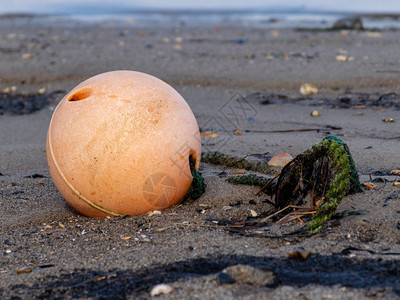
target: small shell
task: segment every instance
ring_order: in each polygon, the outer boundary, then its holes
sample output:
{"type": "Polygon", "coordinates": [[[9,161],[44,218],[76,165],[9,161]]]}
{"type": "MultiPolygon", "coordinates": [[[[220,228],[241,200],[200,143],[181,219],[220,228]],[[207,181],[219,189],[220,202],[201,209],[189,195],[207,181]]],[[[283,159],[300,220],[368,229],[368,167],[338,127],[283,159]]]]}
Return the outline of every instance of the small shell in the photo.
{"type": "Polygon", "coordinates": [[[309,83],[305,83],[300,86],[300,93],[303,95],[310,95],[317,94],[318,92],[318,88],[314,85],[309,83]]]}
{"type": "Polygon", "coordinates": [[[151,291],[150,293],[151,297],[154,297],[163,294],[168,294],[172,292],[173,290],[174,289],[170,286],[165,284],[159,284],[155,286],[154,286],[151,291]]]}

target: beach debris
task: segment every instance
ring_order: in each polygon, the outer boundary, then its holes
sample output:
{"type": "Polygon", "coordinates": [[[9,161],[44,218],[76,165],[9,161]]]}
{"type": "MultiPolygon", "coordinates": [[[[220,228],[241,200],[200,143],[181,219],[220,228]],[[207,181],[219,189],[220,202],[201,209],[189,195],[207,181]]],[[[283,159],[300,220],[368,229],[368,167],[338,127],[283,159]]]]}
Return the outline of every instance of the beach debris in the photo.
{"type": "Polygon", "coordinates": [[[240,38],[236,40],[235,43],[238,44],[245,44],[246,43],[246,39],[244,38],[240,38]]]}
{"type": "Polygon", "coordinates": [[[400,182],[395,181],[394,183],[393,181],[393,186],[398,187],[400,186],[400,182]]]}
{"type": "Polygon", "coordinates": [[[175,44],[173,47],[175,50],[180,51],[182,50],[182,46],[179,44],[175,44]]]}
{"type": "Polygon", "coordinates": [[[47,178],[47,177],[41,174],[36,173],[29,175],[25,175],[24,178],[47,178]]]}
{"type": "Polygon", "coordinates": [[[0,115],[5,114],[18,115],[29,114],[39,110],[43,108],[49,104],[49,98],[47,95],[35,93],[31,93],[27,94],[23,93],[10,93],[13,91],[12,88],[5,88],[0,95],[0,115]]]}
{"type": "Polygon", "coordinates": [[[162,212],[158,210],[153,210],[155,211],[149,211],[147,214],[149,217],[157,215],[161,215],[162,213],[162,212]]]}
{"type": "Polygon", "coordinates": [[[150,293],[151,297],[153,297],[165,294],[169,294],[173,292],[173,288],[169,285],[165,284],[158,284],[152,288],[150,293]]]}
{"type": "Polygon", "coordinates": [[[291,161],[293,160],[293,157],[288,153],[281,153],[272,157],[268,162],[268,166],[273,167],[283,168],[286,165],[291,161]]]}
{"type": "Polygon", "coordinates": [[[246,170],[233,170],[232,169],[231,174],[236,175],[246,174],[246,170]]]}
{"type": "Polygon", "coordinates": [[[228,182],[232,184],[242,184],[249,185],[258,186],[262,187],[270,181],[270,178],[253,174],[247,174],[249,175],[235,176],[229,176],[227,179],[228,182]]]}
{"type": "Polygon", "coordinates": [[[249,210],[252,217],[257,217],[258,215],[259,214],[255,211],[251,209],[249,210]]]}
{"type": "Polygon", "coordinates": [[[382,33],[380,32],[371,31],[367,31],[366,33],[365,31],[365,35],[369,37],[376,38],[380,38],[382,37],[382,33]]]}
{"type": "Polygon", "coordinates": [[[333,25],[331,29],[332,30],[362,30],[363,28],[363,23],[362,18],[355,16],[357,17],[343,18],[342,18],[336,21],[333,25]]]}
{"type": "Polygon", "coordinates": [[[345,55],[337,55],[336,57],[336,61],[342,62],[346,62],[348,59],[349,58],[345,55]]]}
{"type": "Polygon", "coordinates": [[[318,88],[314,85],[310,83],[305,83],[301,85],[299,90],[302,95],[313,95],[318,93],[318,88]]]}
{"type": "Polygon", "coordinates": [[[144,73],[124,70],[118,70],[97,75],[84,81],[64,96],[55,110],[49,126],[46,151],[50,172],[57,188],[62,191],[68,185],[74,192],[64,195],[69,204],[86,216],[91,217],[121,216],[144,214],[151,210],[163,210],[178,203],[185,197],[180,191],[190,191],[192,198],[205,190],[200,174],[197,170],[200,160],[201,148],[200,134],[195,116],[183,98],[168,84],[150,75],[144,73]],[[156,132],[165,133],[154,147],[149,148],[148,139],[142,139],[139,147],[128,147],[135,135],[142,134],[147,137],[156,132]],[[146,105],[140,105],[133,100],[134,94],[124,95],[125,91],[120,87],[128,85],[138,86],[139,81],[141,86],[134,92],[146,105]],[[102,126],[101,118],[94,122],[89,121],[88,114],[92,114],[94,109],[97,115],[107,115],[109,121],[103,131],[98,129],[102,126]],[[85,164],[103,165],[102,170],[89,182],[88,169],[85,164]],[[133,189],[127,188],[126,183],[138,170],[142,173],[141,179],[135,183],[133,189]],[[173,110],[165,101],[160,101],[160,96],[167,93],[176,106],[173,110]],[[85,147],[87,154],[79,164],[76,158],[81,157],[81,150],[85,147]],[[97,106],[95,99],[108,102],[110,106],[97,106]],[[111,100],[122,96],[128,99],[122,104],[111,100]],[[168,115],[168,124],[160,124],[159,119],[168,115]],[[60,137],[59,132],[72,139],[68,142],[60,137]],[[128,113],[136,112],[137,118],[130,118],[128,113]],[[84,135],[80,129],[84,123],[86,130],[84,135]],[[119,206],[121,198],[125,199],[123,207],[119,206]],[[87,193],[81,194],[82,190],[88,188],[87,193]],[[115,136],[119,136],[118,143],[115,143],[115,136]],[[95,141],[96,147],[92,147],[91,141],[95,141]],[[97,91],[108,91],[97,95],[97,91]],[[125,113],[121,119],[121,110],[125,113]],[[117,163],[109,164],[114,159],[117,163]],[[163,153],[161,157],[156,153],[163,153]],[[148,124],[151,130],[146,129],[148,124]],[[116,151],[117,148],[125,151],[116,151]],[[113,184],[111,190],[109,184],[113,184]]]}
{"type": "Polygon", "coordinates": [[[235,281],[230,283],[236,283],[242,285],[262,286],[274,284],[275,280],[275,276],[273,272],[268,270],[263,270],[259,268],[254,267],[247,265],[239,264],[237,265],[229,266],[223,270],[220,274],[226,274],[235,281]]]}
{"type": "Polygon", "coordinates": [[[58,226],[64,229],[65,229],[65,225],[61,223],[58,223],[58,226]]]}
{"type": "Polygon", "coordinates": [[[34,270],[33,269],[28,267],[22,267],[24,268],[17,269],[16,272],[17,274],[21,274],[30,273],[34,270]]]}
{"type": "Polygon", "coordinates": [[[276,169],[268,166],[262,162],[258,161],[252,161],[248,160],[244,157],[240,157],[224,154],[220,152],[216,151],[210,152],[203,152],[200,160],[204,163],[208,163],[216,165],[221,165],[229,168],[233,168],[249,170],[257,172],[264,174],[275,174],[277,173],[276,169]]]}
{"type": "Polygon", "coordinates": [[[218,134],[217,134],[213,132],[207,131],[202,133],[201,132],[201,137],[206,137],[217,138],[219,137],[218,134]]]}
{"type": "Polygon", "coordinates": [[[306,260],[312,253],[312,251],[305,251],[304,249],[300,249],[293,252],[289,252],[288,254],[288,258],[291,259],[295,259],[306,260]]]}
{"type": "Polygon", "coordinates": [[[313,117],[317,117],[321,116],[321,113],[319,111],[315,110],[313,110],[310,115],[313,117]]]}
{"type": "MultiPolygon", "coordinates": [[[[312,147],[304,153],[297,156],[288,164],[284,167],[280,175],[276,184],[275,205],[278,210],[287,210],[287,208],[309,207],[310,213],[316,210],[311,221],[305,227],[306,231],[313,234],[319,232],[330,219],[344,196],[361,191],[361,187],[356,167],[348,147],[345,143],[338,138],[333,136],[328,136],[320,142],[312,147]]],[[[272,216],[269,216],[260,222],[264,222],[272,216]]]]}
{"type": "Polygon", "coordinates": [[[394,123],[395,121],[395,119],[391,117],[386,117],[381,120],[385,123],[394,123]]]}
{"type": "Polygon", "coordinates": [[[122,240],[128,240],[132,238],[132,236],[124,236],[126,237],[121,237],[122,240]]]}
{"type": "Polygon", "coordinates": [[[375,189],[378,187],[372,183],[368,182],[364,182],[362,185],[371,189],[375,189]]]}
{"type": "Polygon", "coordinates": [[[33,56],[29,53],[25,53],[21,55],[22,59],[27,60],[31,59],[32,57],[33,56]]]}
{"type": "Polygon", "coordinates": [[[351,109],[359,110],[363,110],[367,108],[366,107],[365,105],[353,105],[355,106],[351,106],[351,109]]]}
{"type": "Polygon", "coordinates": [[[236,130],[232,133],[237,136],[242,136],[246,134],[238,130],[236,130]]]}
{"type": "Polygon", "coordinates": [[[391,170],[390,174],[392,175],[396,175],[400,176],[400,170],[391,170]]]}

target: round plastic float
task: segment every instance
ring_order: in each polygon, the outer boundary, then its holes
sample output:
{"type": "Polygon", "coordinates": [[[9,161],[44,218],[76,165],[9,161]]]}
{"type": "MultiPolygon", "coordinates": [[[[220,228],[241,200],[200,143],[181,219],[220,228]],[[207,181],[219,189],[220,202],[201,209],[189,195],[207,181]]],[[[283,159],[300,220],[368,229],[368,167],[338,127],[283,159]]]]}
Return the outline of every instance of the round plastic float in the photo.
{"type": "Polygon", "coordinates": [[[193,180],[190,168],[190,159],[194,163],[194,167],[198,168],[201,152],[201,145],[199,129],[195,118],[188,105],[178,92],[164,82],[150,75],[132,71],[114,71],[101,74],[88,79],[77,86],[63,98],[55,110],[48,130],[46,151],[48,164],[53,181],[64,198],[78,211],[84,215],[94,217],[137,215],[156,210],[163,210],[177,203],[187,194],[193,180]]]}

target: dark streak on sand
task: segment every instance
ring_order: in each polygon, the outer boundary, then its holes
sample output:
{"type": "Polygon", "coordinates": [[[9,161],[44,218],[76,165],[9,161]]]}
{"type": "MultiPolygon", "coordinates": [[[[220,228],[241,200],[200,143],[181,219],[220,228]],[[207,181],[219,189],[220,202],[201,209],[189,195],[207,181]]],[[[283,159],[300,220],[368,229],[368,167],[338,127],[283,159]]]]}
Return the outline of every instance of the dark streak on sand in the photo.
{"type": "MultiPolygon", "coordinates": [[[[52,274],[44,280],[39,280],[28,285],[22,284],[12,285],[8,291],[0,290],[0,298],[23,297],[36,297],[40,299],[98,297],[103,298],[124,299],[128,296],[133,296],[137,299],[148,299],[148,293],[152,286],[162,283],[185,282],[193,279],[210,281],[226,267],[240,264],[249,265],[264,270],[272,271],[275,275],[275,282],[271,285],[263,287],[266,292],[281,285],[301,287],[311,284],[326,286],[342,285],[343,287],[361,289],[391,288],[400,297],[400,283],[397,278],[400,274],[400,264],[399,260],[391,261],[384,261],[374,258],[368,258],[361,262],[351,259],[339,253],[328,256],[313,254],[305,261],[293,259],[281,259],[265,256],[228,255],[212,257],[212,256],[190,260],[185,260],[167,265],[153,266],[137,271],[113,269],[103,272],[87,269],[76,269],[72,272],[62,271],[56,276],[52,274]]],[[[238,297],[252,296],[251,284],[239,287],[238,297]]]]}

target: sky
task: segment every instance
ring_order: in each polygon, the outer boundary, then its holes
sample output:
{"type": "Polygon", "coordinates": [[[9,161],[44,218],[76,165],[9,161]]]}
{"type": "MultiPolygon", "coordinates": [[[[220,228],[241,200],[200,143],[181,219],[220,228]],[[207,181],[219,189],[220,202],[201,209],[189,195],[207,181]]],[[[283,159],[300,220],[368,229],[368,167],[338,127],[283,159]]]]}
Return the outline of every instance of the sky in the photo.
{"type": "Polygon", "coordinates": [[[273,8],[303,8],[311,10],[321,10],[345,12],[396,12],[400,13],[400,0],[355,0],[351,1],[347,0],[251,0],[244,1],[232,0],[213,0],[208,2],[188,0],[149,0],[145,1],[131,0],[105,0],[101,1],[95,0],[0,0],[0,13],[14,13],[18,12],[37,13],[73,13],[82,9],[98,13],[106,11],[111,8],[128,9],[135,9],[135,7],[139,7],[155,9],[240,9],[273,8]]]}

